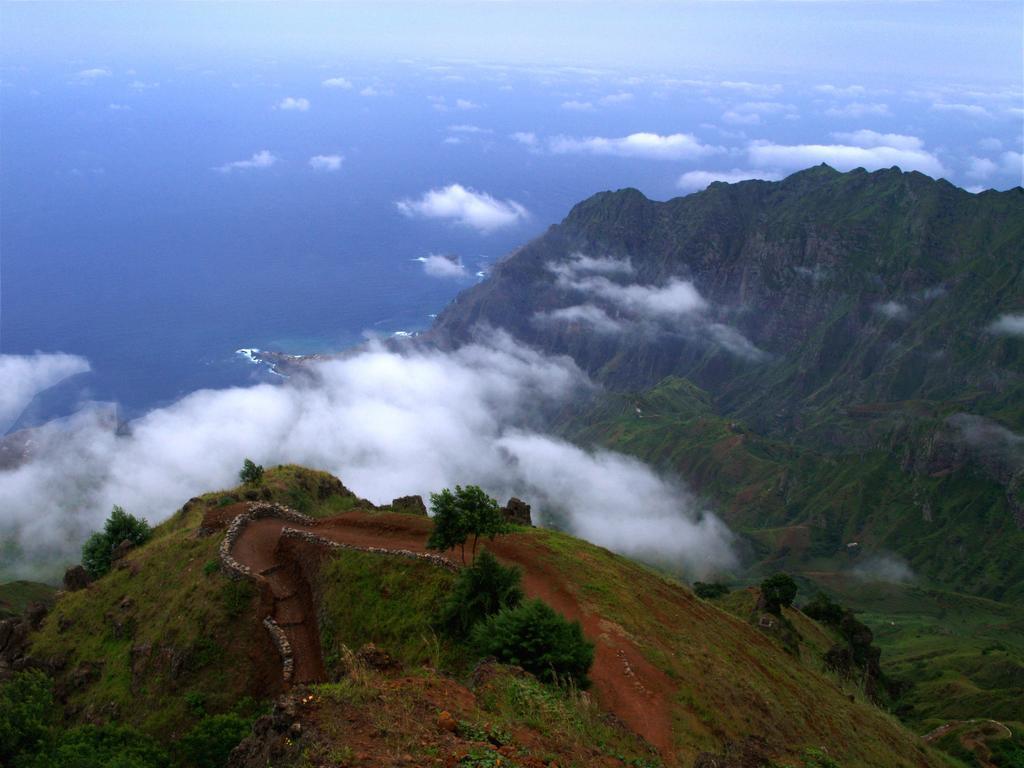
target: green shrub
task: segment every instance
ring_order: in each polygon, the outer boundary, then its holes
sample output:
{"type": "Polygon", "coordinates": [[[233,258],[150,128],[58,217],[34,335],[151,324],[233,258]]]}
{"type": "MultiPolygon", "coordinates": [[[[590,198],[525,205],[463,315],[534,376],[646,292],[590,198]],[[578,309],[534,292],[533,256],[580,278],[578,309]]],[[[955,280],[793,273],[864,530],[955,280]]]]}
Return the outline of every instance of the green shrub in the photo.
{"type": "Polygon", "coordinates": [[[250,721],[236,714],[222,714],[206,717],[202,720],[178,742],[178,747],[181,763],[190,768],[223,768],[231,752],[238,743],[250,733],[250,721]]]}
{"type": "Polygon", "coordinates": [[[26,761],[18,764],[19,768],[102,768],[169,768],[170,760],[166,752],[153,740],[130,728],[114,725],[97,726],[93,725],[83,725],[62,732],[35,755],[26,761]]]}
{"type": "Polygon", "coordinates": [[[798,589],[796,583],[788,574],[778,573],[762,581],[760,586],[761,592],[766,604],[766,610],[777,615],[781,613],[781,608],[791,606],[797,594],[798,589]]]}
{"type": "Polygon", "coordinates": [[[264,469],[262,465],[257,465],[251,459],[247,458],[244,460],[243,467],[238,474],[240,479],[244,484],[251,485],[259,484],[262,481],[264,473],[264,469]]]}
{"type": "Polygon", "coordinates": [[[521,574],[519,568],[502,566],[492,554],[485,549],[471,566],[462,569],[450,594],[441,609],[441,623],[455,636],[466,636],[475,624],[504,609],[517,606],[522,601],[521,574]]]}
{"type": "Polygon", "coordinates": [[[520,666],[546,681],[555,682],[568,679],[582,688],[590,684],[586,675],[593,661],[594,645],[585,639],[579,621],[569,622],[541,600],[530,600],[512,608],[506,608],[475,626],[471,635],[472,645],[483,655],[492,655],[502,662],[520,666]]]}
{"type": "Polygon", "coordinates": [[[14,757],[20,754],[28,754],[37,750],[46,737],[55,715],[51,680],[39,670],[27,670],[16,674],[6,683],[0,686],[0,765],[9,765],[14,757]]]}
{"type": "Polygon", "coordinates": [[[147,522],[127,513],[119,506],[115,505],[101,532],[95,532],[82,547],[82,564],[93,578],[98,578],[110,571],[114,549],[126,540],[137,546],[147,542],[153,533],[147,522]]]}
{"type": "Polygon", "coordinates": [[[819,592],[814,598],[803,607],[802,612],[807,616],[823,624],[838,627],[846,612],[842,605],[834,601],[823,592],[819,592]]]}
{"type": "Polygon", "coordinates": [[[707,583],[698,581],[693,583],[693,591],[699,598],[707,600],[721,597],[729,593],[729,587],[718,582],[707,583]]]}

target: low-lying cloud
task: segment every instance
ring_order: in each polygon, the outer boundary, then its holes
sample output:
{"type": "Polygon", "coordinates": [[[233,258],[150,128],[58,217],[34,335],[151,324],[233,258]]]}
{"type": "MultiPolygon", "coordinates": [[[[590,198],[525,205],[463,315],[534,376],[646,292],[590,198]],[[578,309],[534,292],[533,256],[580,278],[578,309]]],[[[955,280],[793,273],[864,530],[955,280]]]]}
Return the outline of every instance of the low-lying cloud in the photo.
{"type": "Polygon", "coordinates": [[[1024,336],[1024,314],[1003,314],[989,325],[988,330],[995,334],[1001,335],[1024,336]]]}
{"type": "Polygon", "coordinates": [[[501,500],[515,494],[532,503],[540,520],[558,520],[575,533],[620,552],[652,558],[694,576],[733,566],[732,535],[680,484],[661,477],[636,460],[608,451],[589,452],[537,430],[537,414],[593,387],[569,358],[545,356],[496,333],[487,342],[468,345],[454,352],[411,351],[403,355],[374,344],[346,358],[310,363],[308,372],[280,384],[195,392],[170,406],[153,411],[118,432],[98,411],[83,411],[63,423],[45,425],[34,434],[35,451],[21,467],[0,472],[0,539],[13,539],[29,558],[74,558],[87,532],[98,527],[114,503],[155,522],[166,518],[190,496],[205,490],[234,486],[244,457],[268,466],[291,461],[333,472],[357,493],[381,504],[406,493],[426,494],[459,483],[476,483],[501,500]]]}
{"type": "Polygon", "coordinates": [[[587,300],[583,303],[536,313],[533,320],[541,325],[573,324],[586,326],[596,332],[604,334],[629,333],[653,336],[669,333],[716,344],[732,354],[751,361],[763,360],[766,355],[735,328],[715,320],[710,313],[714,309],[691,282],[675,276],[659,286],[624,281],[636,272],[629,258],[593,257],[577,252],[564,261],[549,264],[548,268],[555,276],[560,287],[585,296],[587,300]]]}
{"type": "Polygon", "coordinates": [[[412,218],[448,219],[484,233],[511,226],[527,218],[528,212],[525,207],[513,200],[499,200],[484,192],[479,192],[456,183],[446,187],[430,190],[417,199],[405,199],[395,203],[401,213],[412,218]]]}
{"type": "Polygon", "coordinates": [[[717,182],[735,183],[748,180],[779,181],[782,177],[781,173],[764,170],[751,170],[731,169],[733,170],[716,171],[696,170],[687,172],[681,175],[677,182],[679,188],[686,191],[698,191],[704,189],[712,183],[717,182]]]}
{"type": "Polygon", "coordinates": [[[921,148],[907,148],[907,140],[913,137],[901,136],[896,146],[877,144],[870,146],[860,146],[853,144],[817,144],[781,145],[766,141],[753,141],[747,149],[750,162],[757,166],[775,169],[799,169],[825,162],[840,171],[847,171],[860,167],[870,171],[896,166],[904,170],[916,170],[934,177],[944,176],[947,172],[937,157],[921,148]]]}
{"type": "Polygon", "coordinates": [[[851,574],[862,581],[871,582],[881,582],[895,584],[908,584],[914,582],[916,578],[912,569],[904,560],[895,554],[887,553],[882,553],[869,556],[851,570],[851,574]]]}
{"type": "Polygon", "coordinates": [[[457,257],[439,254],[431,254],[414,259],[423,265],[424,272],[431,277],[453,279],[465,278],[468,273],[463,263],[457,257]]]}
{"type": "Polygon", "coordinates": [[[32,355],[0,355],[0,381],[4,382],[0,390],[0,435],[5,434],[36,395],[71,376],[89,371],[89,363],[79,356],[64,354],[36,354],[32,355]]]}

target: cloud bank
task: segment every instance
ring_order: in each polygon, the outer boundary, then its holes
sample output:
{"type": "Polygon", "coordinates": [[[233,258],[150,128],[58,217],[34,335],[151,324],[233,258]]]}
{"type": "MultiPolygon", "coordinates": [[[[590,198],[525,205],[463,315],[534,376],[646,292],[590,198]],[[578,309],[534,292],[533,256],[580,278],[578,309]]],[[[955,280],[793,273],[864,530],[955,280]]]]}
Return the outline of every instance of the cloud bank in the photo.
{"type": "Polygon", "coordinates": [[[450,219],[461,225],[486,233],[515,224],[527,218],[528,213],[524,206],[513,200],[499,200],[484,192],[479,192],[456,183],[442,188],[430,190],[417,199],[405,199],[395,203],[401,213],[412,218],[450,219]]]}
{"type": "Polygon", "coordinates": [[[284,97],[276,106],[277,109],[288,111],[299,111],[304,112],[309,110],[310,106],[310,100],[300,97],[284,97]]]}
{"type": "Polygon", "coordinates": [[[0,355],[0,381],[4,382],[0,390],[0,435],[5,434],[36,395],[69,377],[90,370],[89,363],[81,357],[64,354],[36,354],[34,355],[0,355]]]}
{"type": "Polygon", "coordinates": [[[1024,336],[1024,314],[1004,314],[991,323],[987,329],[991,332],[1000,335],[1024,336]]]}
{"type": "Polygon", "coordinates": [[[592,386],[568,358],[544,356],[497,333],[488,342],[469,345],[449,354],[426,350],[403,355],[372,345],[344,359],[311,363],[308,375],[294,377],[283,384],[195,392],[169,407],[157,409],[118,432],[95,411],[82,411],[64,424],[48,424],[33,436],[38,448],[28,462],[13,470],[0,471],[0,539],[14,538],[29,556],[74,556],[87,533],[100,525],[114,503],[156,522],[167,517],[190,496],[204,490],[234,486],[245,456],[267,466],[291,461],[331,471],[361,495],[381,504],[408,493],[425,494],[458,483],[477,483],[502,501],[513,493],[532,502],[540,520],[556,520],[575,533],[620,552],[656,559],[692,576],[734,565],[731,534],[717,518],[706,512],[683,486],[660,477],[636,460],[606,451],[589,452],[537,431],[532,421],[541,409],[557,406],[592,386]]]}
{"type": "Polygon", "coordinates": [[[309,159],[309,166],[315,170],[326,172],[335,172],[340,170],[344,159],[341,155],[334,154],[330,155],[315,155],[309,159]]]}
{"type": "MultiPolygon", "coordinates": [[[[754,141],[747,147],[748,157],[753,164],[759,167],[794,170],[825,163],[841,171],[847,171],[860,167],[870,171],[896,166],[904,170],[916,170],[934,177],[944,176],[947,172],[936,156],[920,148],[908,148],[908,140],[913,137],[901,136],[896,146],[889,144],[875,144],[871,146],[860,146],[853,144],[815,144],[785,145],[775,144],[769,141],[754,141]]],[[[885,136],[874,132],[859,132],[877,137],[885,136]]]]}
{"type": "Polygon", "coordinates": [[[749,170],[734,169],[726,171],[714,171],[696,170],[682,174],[677,181],[677,185],[680,189],[688,191],[697,191],[705,188],[714,182],[736,183],[742,181],[755,179],[769,181],[776,181],[782,178],[781,173],[764,170],[749,170]]]}

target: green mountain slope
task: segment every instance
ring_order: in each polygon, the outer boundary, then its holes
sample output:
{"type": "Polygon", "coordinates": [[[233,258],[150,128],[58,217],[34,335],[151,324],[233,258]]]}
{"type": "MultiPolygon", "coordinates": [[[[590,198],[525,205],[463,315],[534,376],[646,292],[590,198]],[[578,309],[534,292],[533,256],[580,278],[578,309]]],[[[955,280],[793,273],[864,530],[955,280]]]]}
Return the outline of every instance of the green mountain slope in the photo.
{"type": "Polygon", "coordinates": [[[821,165],[777,182],[716,183],[700,193],[664,202],[650,201],[634,189],[599,194],[576,206],[563,222],[505,259],[483,283],[463,293],[440,315],[429,337],[443,346],[462,343],[483,327],[500,328],[548,352],[568,354],[611,392],[578,408],[562,421],[565,432],[579,439],[616,447],[679,472],[710,498],[729,522],[762,543],[756,559],[803,565],[844,556],[847,543],[857,541],[864,550],[896,551],[924,576],[944,586],[1000,599],[1024,599],[1019,552],[1024,545],[1024,436],[1024,338],[992,332],[994,321],[1024,309],[1024,189],[972,195],[943,181],[897,170],[840,173],[821,165]],[[688,280],[707,304],[701,310],[643,321],[620,289],[663,289],[675,280],[688,280]],[[629,263],[632,272],[592,272],[584,279],[566,280],[580,255],[629,263]],[[770,531],[805,525],[807,542],[780,554],[770,531]],[[602,327],[587,321],[579,307],[602,310],[602,327]]]}
{"type": "MultiPolygon", "coordinates": [[[[681,584],[607,551],[553,531],[523,529],[499,539],[495,552],[515,552],[528,563],[529,582],[582,607],[588,627],[639,649],[642,658],[614,672],[635,695],[652,697],[671,730],[660,757],[601,708],[617,706],[598,690],[590,696],[540,686],[508,670],[483,675],[469,649],[437,629],[433,613],[452,586],[453,575],[416,561],[343,550],[302,568],[315,599],[326,677],[336,683],[291,689],[302,728],[285,731],[274,765],[363,764],[376,759],[428,765],[438,756],[468,765],[547,765],[691,765],[699,754],[742,749],[798,766],[810,750],[822,750],[844,766],[939,766],[945,760],[862,695],[857,686],[826,671],[820,655],[829,642],[824,631],[796,610],[785,613],[796,633],[784,642],[758,625],[757,614],[737,616],[699,599],[681,584]],[[402,666],[376,672],[353,660],[351,649],[373,641],[402,666]],[[454,713],[458,724],[450,738],[433,724],[443,709],[454,713]]],[[[158,529],[152,540],[129,553],[118,568],[84,590],[63,595],[32,640],[32,656],[55,676],[65,727],[84,722],[127,723],[172,747],[206,717],[228,713],[251,718],[283,690],[279,655],[258,620],[264,608],[257,592],[225,577],[215,563],[223,532],[208,526],[254,490],[244,488],[200,496],[158,529]]],[[[337,481],[323,474],[286,466],[268,471],[256,499],[299,500],[309,515],[357,519],[359,531],[380,531],[384,542],[404,531],[429,531],[428,520],[374,510],[345,512],[361,503],[337,481]]],[[[256,755],[264,744],[255,733],[248,747],[256,755]]]]}

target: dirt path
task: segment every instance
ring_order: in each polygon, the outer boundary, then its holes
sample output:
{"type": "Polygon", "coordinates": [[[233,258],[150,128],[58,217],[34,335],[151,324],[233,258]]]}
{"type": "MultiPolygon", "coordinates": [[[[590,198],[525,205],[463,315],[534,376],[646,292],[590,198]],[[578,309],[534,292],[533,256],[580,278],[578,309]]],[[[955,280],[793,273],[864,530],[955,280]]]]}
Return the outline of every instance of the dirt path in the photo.
{"type": "MultiPolygon", "coordinates": [[[[590,676],[600,705],[653,745],[670,762],[674,753],[669,706],[676,688],[664,673],[649,663],[621,628],[597,614],[585,610],[567,583],[566,577],[540,556],[542,548],[528,536],[511,534],[488,543],[488,547],[500,560],[518,565],[523,571],[523,587],[528,596],[541,598],[565,616],[579,620],[588,639],[595,643],[596,653],[590,676]]],[[[295,657],[295,682],[310,682],[323,679],[324,672],[313,605],[302,593],[309,585],[301,584],[296,569],[276,560],[280,532],[285,527],[312,532],[337,542],[357,546],[378,547],[424,553],[431,526],[429,519],[405,515],[352,512],[306,525],[269,518],[252,521],[240,534],[231,551],[236,559],[268,578],[274,594],[274,618],[289,637],[295,657]]]]}

